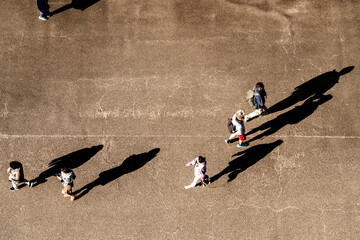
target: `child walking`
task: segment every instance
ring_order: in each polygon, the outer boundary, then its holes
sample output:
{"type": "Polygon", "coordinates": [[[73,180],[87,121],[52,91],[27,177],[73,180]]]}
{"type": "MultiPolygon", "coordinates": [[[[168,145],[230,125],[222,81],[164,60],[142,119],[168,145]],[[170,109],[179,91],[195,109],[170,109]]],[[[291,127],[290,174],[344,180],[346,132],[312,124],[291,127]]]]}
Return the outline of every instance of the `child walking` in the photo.
{"type": "Polygon", "coordinates": [[[265,101],[267,96],[264,86],[265,85],[261,82],[257,82],[253,90],[254,92],[254,96],[253,103],[255,107],[255,111],[245,116],[244,120],[247,122],[258,116],[267,114],[267,109],[265,105],[265,101]]]}
{"type": "Polygon", "coordinates": [[[206,176],[206,158],[202,156],[199,156],[187,164],[185,165],[188,166],[194,166],[194,173],[195,177],[193,181],[190,185],[184,187],[187,189],[195,187],[198,180],[201,179],[203,186],[205,186],[210,183],[210,179],[209,178],[207,174],[206,176]]]}
{"type": "Polygon", "coordinates": [[[31,188],[32,186],[32,182],[28,181],[24,178],[24,175],[21,162],[13,161],[11,163],[10,161],[10,166],[7,170],[7,172],[9,175],[9,181],[12,183],[12,187],[10,189],[11,191],[15,191],[19,190],[18,185],[19,184],[22,182],[23,182],[31,188]]]}
{"type": "Polygon", "coordinates": [[[239,142],[237,145],[237,147],[246,147],[248,146],[248,142],[247,144],[245,134],[244,115],[244,111],[243,110],[239,110],[233,115],[232,119],[232,123],[235,127],[236,128],[236,132],[232,134],[231,134],[229,138],[224,141],[228,144],[229,144],[231,140],[237,137],[239,138],[239,142]]]}
{"type": "Polygon", "coordinates": [[[71,169],[67,168],[62,168],[60,173],[57,176],[58,180],[59,179],[63,186],[62,195],[63,193],[64,197],[70,197],[70,201],[74,201],[75,197],[76,196],[72,193],[73,181],[75,178],[76,177],[74,173],[71,169]]]}

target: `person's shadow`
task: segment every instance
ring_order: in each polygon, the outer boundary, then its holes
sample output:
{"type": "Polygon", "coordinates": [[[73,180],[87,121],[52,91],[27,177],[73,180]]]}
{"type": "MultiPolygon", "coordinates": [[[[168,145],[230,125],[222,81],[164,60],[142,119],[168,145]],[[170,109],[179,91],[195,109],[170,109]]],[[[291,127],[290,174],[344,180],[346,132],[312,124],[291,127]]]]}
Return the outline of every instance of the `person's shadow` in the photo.
{"type": "Polygon", "coordinates": [[[91,182],[74,192],[76,199],[79,199],[85,195],[95,187],[100,185],[104,186],[109,183],[124,175],[137,170],[142,167],[148,162],[155,157],[160,150],[159,148],[155,148],[148,152],[136,155],[133,155],[124,160],[121,165],[108,170],[104,171],[100,173],[98,178],[91,182]]]}
{"type": "Polygon", "coordinates": [[[247,135],[252,134],[260,130],[266,130],[266,131],[249,140],[248,142],[251,142],[269,135],[273,134],[282,128],[289,124],[296,124],[300,122],[309,116],[322,104],[332,99],[332,95],[323,95],[319,96],[314,96],[306,100],[303,104],[292,109],[263,124],[258,127],[251,130],[247,135]]]}
{"type": "Polygon", "coordinates": [[[101,0],[72,0],[71,3],[70,3],[59,8],[51,12],[50,15],[52,16],[59,13],[63,12],[72,8],[83,11],[96,3],[100,1],[101,0]]]}
{"type": "Polygon", "coordinates": [[[224,175],[229,173],[227,182],[230,182],[236,178],[238,174],[242,172],[262,159],[271,152],[277,147],[283,143],[281,139],[276,141],[268,144],[261,144],[253,146],[244,150],[233,155],[233,157],[238,157],[231,161],[227,167],[217,174],[210,178],[212,183],[213,183],[224,175]]]}
{"type": "Polygon", "coordinates": [[[53,160],[48,164],[49,168],[41,173],[40,173],[38,177],[30,181],[33,182],[33,187],[34,187],[42,183],[46,182],[48,177],[54,176],[58,173],[59,173],[61,168],[66,167],[72,169],[76,168],[80,166],[89,160],[98,152],[103,148],[103,145],[97,145],[99,146],[94,146],[90,148],[85,148],[71,153],[61,157],[53,160]]]}
{"type": "Polygon", "coordinates": [[[274,113],[285,109],[293,105],[310,97],[318,97],[322,95],[334,86],[339,80],[340,76],[344,75],[350,72],[354,69],[354,66],[350,66],[343,69],[339,72],[335,70],[328,72],[322,74],[300,85],[295,88],[293,93],[288,97],[282,100],[269,108],[268,109],[268,114],[274,113]]]}

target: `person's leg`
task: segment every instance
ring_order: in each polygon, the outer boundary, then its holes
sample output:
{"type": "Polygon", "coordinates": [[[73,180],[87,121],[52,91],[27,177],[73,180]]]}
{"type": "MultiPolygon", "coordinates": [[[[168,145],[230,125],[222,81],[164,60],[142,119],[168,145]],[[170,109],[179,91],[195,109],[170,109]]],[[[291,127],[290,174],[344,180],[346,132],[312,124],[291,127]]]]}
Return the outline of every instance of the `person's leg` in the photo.
{"type": "Polygon", "coordinates": [[[10,188],[10,190],[15,191],[19,190],[18,186],[17,186],[19,183],[19,181],[13,180],[11,180],[12,186],[14,187],[10,188]]]}
{"type": "Polygon", "coordinates": [[[70,185],[71,184],[67,185],[68,186],[64,187],[63,192],[65,192],[64,195],[64,197],[70,197],[70,198],[72,202],[75,198],[75,197],[72,193],[72,184],[70,185]]]}
{"type": "Polygon", "coordinates": [[[260,116],[263,111],[263,110],[264,109],[261,108],[257,109],[253,112],[249,114],[244,117],[245,122],[249,121],[254,118],[260,116]]]}
{"type": "Polygon", "coordinates": [[[37,0],[37,4],[39,11],[43,13],[44,14],[49,14],[49,8],[50,8],[48,4],[48,0],[37,0]]]}
{"type": "Polygon", "coordinates": [[[205,175],[204,179],[201,179],[202,185],[203,187],[208,185],[209,183],[210,185],[210,181],[211,181],[209,176],[206,174],[205,175]]]}
{"type": "Polygon", "coordinates": [[[246,143],[246,139],[245,135],[238,135],[239,139],[239,144],[238,142],[237,147],[247,147],[248,145],[248,143],[246,143]]]}
{"type": "Polygon", "coordinates": [[[225,140],[226,143],[230,143],[230,140],[234,139],[237,135],[236,133],[232,134],[231,134],[229,138],[225,140]]]}
{"type": "Polygon", "coordinates": [[[245,142],[245,136],[243,135],[238,135],[240,145],[241,144],[244,142],[245,142]]]}
{"type": "Polygon", "coordinates": [[[33,185],[33,183],[31,181],[26,181],[25,184],[29,186],[31,189],[33,185]]]}
{"type": "Polygon", "coordinates": [[[187,189],[195,187],[197,182],[201,177],[199,176],[195,176],[194,180],[193,181],[190,185],[186,186],[185,185],[185,189],[187,189]]]}
{"type": "Polygon", "coordinates": [[[64,187],[62,191],[62,192],[64,195],[64,197],[69,197],[69,196],[71,193],[71,187],[72,186],[68,185],[64,187]]]}
{"type": "Polygon", "coordinates": [[[33,184],[32,182],[27,180],[28,179],[25,179],[23,180],[25,184],[29,186],[30,188],[34,185],[33,184]]]}
{"type": "Polygon", "coordinates": [[[44,20],[44,21],[48,19],[50,16],[48,1],[49,0],[37,0],[37,5],[40,12],[40,14],[39,19],[44,20]]]}

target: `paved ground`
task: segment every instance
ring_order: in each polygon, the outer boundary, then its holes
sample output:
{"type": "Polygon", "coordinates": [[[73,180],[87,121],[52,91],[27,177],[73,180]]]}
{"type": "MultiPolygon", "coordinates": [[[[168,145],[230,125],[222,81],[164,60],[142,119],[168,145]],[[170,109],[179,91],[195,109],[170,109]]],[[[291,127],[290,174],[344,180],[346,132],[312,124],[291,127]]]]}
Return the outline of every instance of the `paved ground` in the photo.
{"type": "Polygon", "coordinates": [[[360,112],[358,107],[360,54],[360,1],[260,0],[159,0],[137,1],[122,0],[78,1],[69,6],[70,0],[49,0],[51,10],[56,13],[48,22],[37,20],[38,13],[35,1],[19,0],[15,1],[5,0],[0,2],[0,130],[1,212],[0,239],[342,239],[357,239],[360,235],[360,147],[360,112]],[[264,82],[268,95],[267,105],[273,109],[273,114],[253,120],[246,125],[251,145],[246,149],[237,149],[235,143],[226,146],[224,139],[228,137],[226,122],[239,107],[251,112],[245,101],[245,93],[258,81],[264,82]],[[31,189],[25,187],[16,192],[10,192],[6,172],[9,161],[23,162],[26,177],[32,179],[45,172],[53,159],[71,165],[76,173],[75,190],[81,190],[74,203],[62,197],[60,183],[53,177],[31,189]],[[205,155],[208,160],[208,173],[215,181],[207,188],[183,189],[193,178],[193,170],[184,165],[198,155],[205,155]]]}

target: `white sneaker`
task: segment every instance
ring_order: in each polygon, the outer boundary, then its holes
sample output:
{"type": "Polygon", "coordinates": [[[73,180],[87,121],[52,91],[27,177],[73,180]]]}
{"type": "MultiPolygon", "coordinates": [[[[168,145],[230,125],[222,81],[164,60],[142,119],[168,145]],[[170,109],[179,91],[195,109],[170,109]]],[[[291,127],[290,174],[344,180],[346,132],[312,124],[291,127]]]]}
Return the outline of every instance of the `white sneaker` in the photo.
{"type": "Polygon", "coordinates": [[[43,21],[47,21],[50,17],[49,15],[40,14],[39,19],[43,21]]]}
{"type": "Polygon", "coordinates": [[[184,187],[186,188],[184,189],[188,189],[193,187],[189,185],[184,187]]]}
{"type": "Polygon", "coordinates": [[[66,191],[62,190],[62,194],[65,194],[65,192],[66,191]]]}

